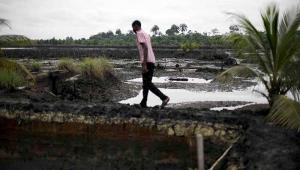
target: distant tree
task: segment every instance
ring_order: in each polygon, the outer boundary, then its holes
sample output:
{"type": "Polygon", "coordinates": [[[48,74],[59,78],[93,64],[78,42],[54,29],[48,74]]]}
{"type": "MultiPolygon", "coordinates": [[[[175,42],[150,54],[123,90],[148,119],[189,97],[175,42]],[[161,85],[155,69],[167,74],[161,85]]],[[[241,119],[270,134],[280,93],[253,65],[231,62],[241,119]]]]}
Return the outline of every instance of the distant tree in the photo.
{"type": "Polygon", "coordinates": [[[219,30],[216,28],[215,28],[211,30],[212,34],[215,35],[219,34],[219,30]]]}
{"type": "Polygon", "coordinates": [[[240,31],[238,30],[240,30],[238,25],[232,25],[229,27],[230,33],[236,33],[240,31]]]}
{"type": "Polygon", "coordinates": [[[134,35],[135,33],[131,30],[129,30],[127,35],[134,35]]]}
{"type": "Polygon", "coordinates": [[[109,38],[110,38],[114,36],[114,34],[110,29],[106,34],[108,39],[109,38]]]}
{"type": "Polygon", "coordinates": [[[115,33],[117,35],[122,35],[122,33],[120,29],[117,29],[115,33]]]}
{"type": "Polygon", "coordinates": [[[183,34],[187,31],[187,27],[188,28],[186,24],[183,23],[179,25],[179,27],[181,34],[183,34]]]}
{"type": "Polygon", "coordinates": [[[65,42],[67,44],[73,44],[73,40],[74,41],[72,37],[66,37],[65,42]]]}
{"type": "Polygon", "coordinates": [[[169,36],[175,35],[173,31],[171,29],[167,29],[165,33],[169,36]]]}
{"type": "Polygon", "coordinates": [[[154,36],[158,35],[159,31],[159,27],[156,25],[154,25],[151,30],[152,33],[153,31],[153,35],[156,35],[154,36]]]}
{"type": "Polygon", "coordinates": [[[170,36],[175,35],[179,33],[179,29],[180,29],[177,25],[173,24],[170,29],[168,29],[166,30],[166,34],[170,36]]]}
{"type": "Polygon", "coordinates": [[[177,25],[173,24],[170,29],[175,33],[173,34],[178,34],[180,29],[177,25]]]}

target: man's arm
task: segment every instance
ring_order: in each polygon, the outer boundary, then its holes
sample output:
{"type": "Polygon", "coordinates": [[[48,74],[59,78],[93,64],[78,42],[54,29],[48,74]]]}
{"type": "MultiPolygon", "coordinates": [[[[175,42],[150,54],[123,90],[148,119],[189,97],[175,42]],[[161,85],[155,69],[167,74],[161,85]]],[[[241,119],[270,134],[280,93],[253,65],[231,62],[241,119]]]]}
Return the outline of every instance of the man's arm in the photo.
{"type": "Polygon", "coordinates": [[[144,56],[144,58],[143,62],[146,63],[147,62],[148,54],[148,48],[146,44],[144,43],[140,43],[142,47],[144,56]]]}
{"type": "Polygon", "coordinates": [[[148,72],[147,66],[146,62],[147,64],[148,52],[148,48],[146,44],[144,43],[140,43],[142,47],[143,51],[144,57],[142,65],[143,70],[144,74],[146,72],[148,72]]]}

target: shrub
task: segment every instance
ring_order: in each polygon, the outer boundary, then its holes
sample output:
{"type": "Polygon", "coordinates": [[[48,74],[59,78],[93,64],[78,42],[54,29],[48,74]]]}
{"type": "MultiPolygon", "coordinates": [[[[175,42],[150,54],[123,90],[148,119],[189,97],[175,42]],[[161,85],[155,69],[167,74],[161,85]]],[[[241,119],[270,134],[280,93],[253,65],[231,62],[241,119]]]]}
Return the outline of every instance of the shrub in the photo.
{"type": "Polygon", "coordinates": [[[69,72],[75,73],[79,72],[78,66],[77,65],[75,61],[73,60],[75,59],[67,58],[62,58],[61,60],[60,58],[58,65],[58,69],[63,70],[65,70],[69,72]]]}
{"type": "Polygon", "coordinates": [[[180,45],[181,49],[185,52],[189,52],[200,47],[200,45],[198,43],[194,42],[186,42],[180,45]]]}
{"type": "Polygon", "coordinates": [[[41,70],[41,68],[42,64],[36,61],[33,61],[31,65],[31,69],[32,71],[37,72],[41,70]]]}
{"type": "Polygon", "coordinates": [[[17,72],[13,70],[5,69],[1,68],[0,71],[0,87],[3,88],[11,90],[13,90],[20,86],[24,85],[26,81],[25,81],[24,77],[17,72]]]}
{"type": "Polygon", "coordinates": [[[112,72],[113,67],[111,63],[105,58],[101,57],[102,58],[85,58],[80,64],[81,71],[82,75],[90,77],[90,78],[103,79],[106,74],[112,72]]]}
{"type": "Polygon", "coordinates": [[[33,81],[33,83],[35,79],[34,77],[26,67],[22,64],[20,64],[15,61],[10,60],[5,58],[0,57],[0,68],[1,70],[5,69],[9,71],[15,72],[19,74],[26,80],[33,81]]]}

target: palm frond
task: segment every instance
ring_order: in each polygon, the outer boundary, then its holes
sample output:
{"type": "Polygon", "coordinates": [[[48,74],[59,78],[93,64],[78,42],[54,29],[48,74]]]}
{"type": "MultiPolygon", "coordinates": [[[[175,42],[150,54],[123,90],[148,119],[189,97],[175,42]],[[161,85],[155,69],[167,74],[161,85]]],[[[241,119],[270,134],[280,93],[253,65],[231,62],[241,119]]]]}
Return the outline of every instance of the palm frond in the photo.
{"type": "Polygon", "coordinates": [[[276,48],[277,50],[278,34],[279,11],[275,4],[273,4],[269,6],[264,14],[261,14],[261,16],[265,30],[265,36],[267,41],[266,45],[267,47],[268,48],[264,51],[269,53],[266,54],[266,57],[268,57],[268,61],[270,64],[273,71],[274,73],[275,67],[275,62],[277,53],[276,48]]]}
{"type": "Polygon", "coordinates": [[[9,26],[9,21],[5,19],[1,18],[0,19],[0,25],[4,25],[11,29],[10,24],[9,26]]]}
{"type": "Polygon", "coordinates": [[[300,103],[285,96],[281,95],[276,97],[275,102],[274,102],[268,115],[267,114],[267,119],[272,121],[280,125],[284,126],[288,128],[295,129],[299,132],[300,132],[300,103]]]}
{"type": "Polygon", "coordinates": [[[300,39],[297,35],[298,30],[300,25],[300,11],[298,7],[297,9],[293,10],[290,11],[284,14],[280,23],[279,36],[279,41],[277,49],[277,60],[276,64],[278,68],[278,70],[280,70],[284,68],[286,64],[290,62],[291,58],[300,53],[300,39]]]}
{"type": "Polygon", "coordinates": [[[258,77],[260,76],[258,72],[251,68],[245,65],[237,65],[239,66],[234,66],[228,69],[221,73],[215,78],[217,81],[226,82],[230,81],[235,77],[258,77]]]}
{"type": "Polygon", "coordinates": [[[257,58],[259,62],[259,64],[262,70],[263,71],[268,74],[272,74],[272,64],[269,52],[269,47],[265,44],[267,44],[265,39],[262,33],[260,33],[246,16],[232,13],[228,13],[231,15],[240,23],[240,27],[245,30],[246,35],[239,37],[245,39],[238,42],[241,42],[246,43],[245,47],[247,47],[245,52],[250,52],[254,53],[257,58]],[[247,48],[249,49],[250,46],[252,51],[248,51],[247,48]],[[261,55],[260,52],[264,53],[264,55],[261,55]]]}

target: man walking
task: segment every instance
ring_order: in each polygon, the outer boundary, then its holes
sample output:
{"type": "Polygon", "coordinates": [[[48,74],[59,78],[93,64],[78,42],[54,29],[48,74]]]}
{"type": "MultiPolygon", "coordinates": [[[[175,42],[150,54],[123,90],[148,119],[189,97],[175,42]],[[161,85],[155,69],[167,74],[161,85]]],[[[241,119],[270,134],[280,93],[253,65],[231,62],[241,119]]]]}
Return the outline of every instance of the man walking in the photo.
{"type": "Polygon", "coordinates": [[[143,89],[143,98],[140,104],[141,107],[146,108],[147,106],[147,99],[149,90],[157,96],[162,100],[161,108],[162,108],[167,105],[170,99],[169,97],[165,95],[152,83],[152,79],[154,71],[155,65],[155,56],[152,48],[150,36],[144,32],[141,28],[141,22],[137,20],[132,23],[133,32],[134,31],[136,35],[136,39],[137,47],[139,52],[140,60],[142,65],[142,69],[143,89]]]}

